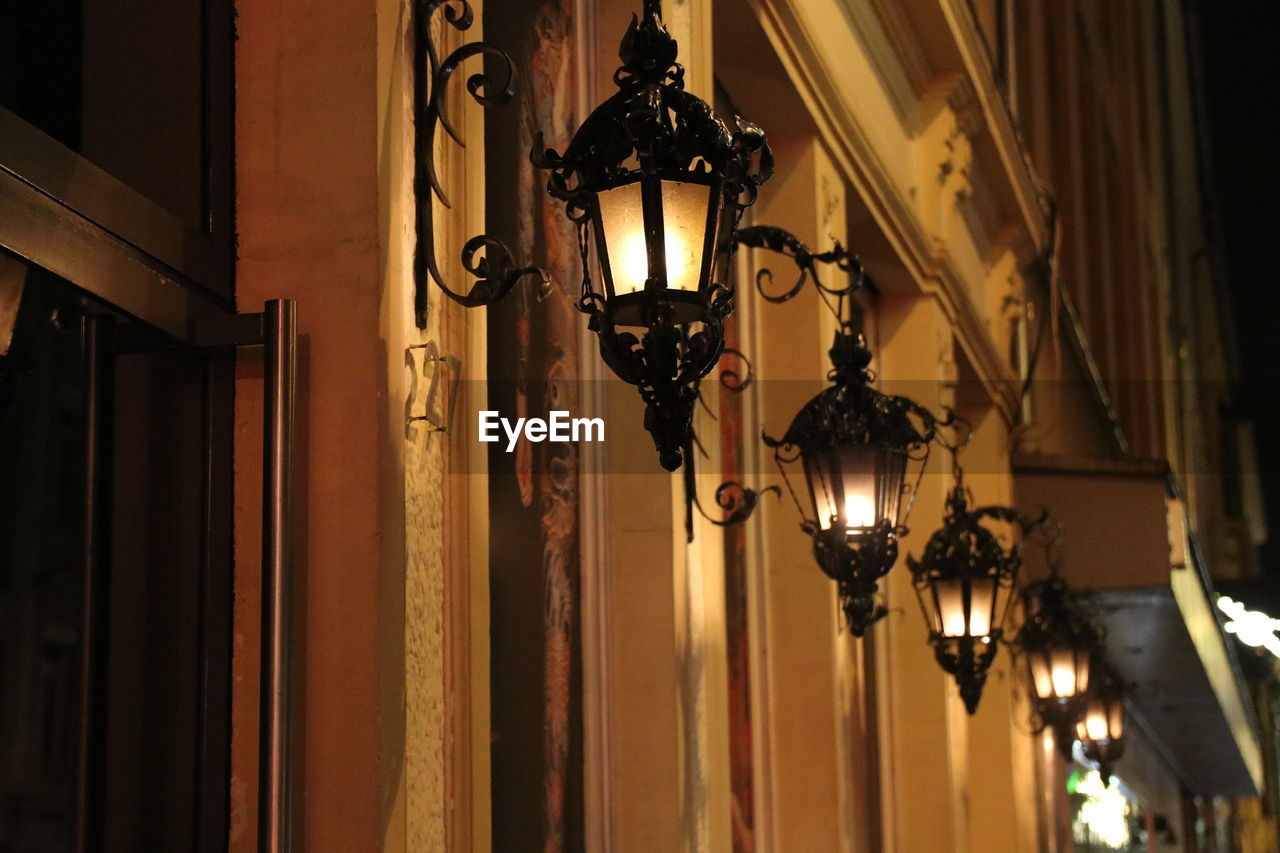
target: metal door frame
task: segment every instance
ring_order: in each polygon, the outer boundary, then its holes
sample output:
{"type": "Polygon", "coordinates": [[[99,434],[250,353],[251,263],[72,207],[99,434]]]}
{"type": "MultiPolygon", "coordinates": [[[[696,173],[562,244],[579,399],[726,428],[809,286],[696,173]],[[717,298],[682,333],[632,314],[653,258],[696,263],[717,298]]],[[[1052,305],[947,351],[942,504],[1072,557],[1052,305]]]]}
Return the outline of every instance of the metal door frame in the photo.
{"type": "MultiPolygon", "coordinates": [[[[230,674],[232,579],[234,571],[231,540],[234,389],[234,348],[261,345],[265,351],[261,689],[259,719],[259,849],[275,853],[292,849],[293,807],[290,776],[291,696],[292,503],[296,368],[296,314],[292,300],[269,300],[260,314],[231,314],[187,291],[185,300],[174,299],[176,283],[142,274],[100,286],[91,258],[76,261],[76,277],[62,277],[113,305],[141,306],[128,312],[144,322],[150,316],[168,324],[162,328],[181,345],[208,350],[205,377],[204,464],[201,635],[199,776],[195,834],[201,851],[225,851],[229,826],[230,674]]],[[[110,317],[92,314],[84,320],[87,422],[83,439],[87,463],[85,533],[86,592],[83,618],[87,651],[81,680],[87,714],[101,701],[101,665],[92,651],[101,616],[101,576],[107,569],[109,544],[103,532],[109,506],[110,317]]],[[[77,850],[93,849],[92,829],[100,823],[93,804],[101,773],[91,752],[82,756],[78,805],[77,850]]],[[[4,175],[0,174],[0,246],[14,230],[37,235],[38,226],[6,216],[4,175]]],[[[61,215],[60,225],[75,225],[88,241],[110,252],[110,237],[61,215]]],[[[82,730],[82,751],[93,742],[88,726],[82,730]]],[[[64,244],[58,251],[65,255],[74,252],[64,244]]]]}
{"type": "MultiPolygon", "coordinates": [[[[3,107],[0,107],[0,205],[0,245],[98,294],[96,286],[64,271],[65,266],[85,267],[70,256],[88,247],[77,226],[88,226],[136,252],[108,266],[95,254],[96,265],[113,271],[105,286],[118,294],[121,277],[127,280],[143,271],[131,268],[134,263],[149,268],[153,275],[198,291],[228,311],[234,310],[234,0],[202,0],[201,113],[202,221],[194,227],[3,107]],[[74,217],[53,216],[67,228],[59,235],[78,238],[73,246],[47,239],[50,210],[20,190],[24,185],[74,217]],[[29,215],[14,222],[4,221],[20,211],[29,215]],[[37,223],[44,230],[29,233],[37,223]]],[[[165,317],[134,315],[167,332],[165,317]]],[[[120,301],[103,292],[101,297],[128,310],[120,301]]]]}
{"type": "MultiPolygon", "coordinates": [[[[270,300],[262,313],[227,315],[193,325],[193,348],[207,350],[204,383],[203,545],[201,550],[200,723],[197,747],[199,771],[194,833],[200,851],[226,851],[229,826],[231,655],[233,585],[232,526],[234,379],[233,351],[236,347],[261,345],[264,349],[261,656],[259,714],[258,849],[278,853],[292,849],[294,810],[291,751],[292,725],[293,483],[296,380],[296,309],[292,300],[270,300]]],[[[84,563],[82,716],[77,803],[76,850],[91,851],[102,819],[96,793],[103,784],[100,727],[104,691],[103,628],[110,555],[111,417],[114,349],[111,316],[90,313],[81,320],[86,414],[83,438],[85,461],[84,563]]]]}
{"type": "MultiPolygon", "coordinates": [[[[187,347],[209,350],[205,380],[202,613],[201,723],[197,753],[201,764],[195,833],[201,851],[225,851],[229,828],[231,630],[234,347],[263,345],[265,356],[264,432],[262,692],[260,701],[259,794],[259,850],[280,851],[291,849],[292,811],[290,773],[290,604],[292,584],[292,486],[296,321],[291,300],[271,300],[259,314],[234,313],[233,0],[204,0],[203,105],[204,227],[197,230],[0,106],[0,246],[58,276],[187,347]]],[[[105,508],[105,422],[92,416],[83,438],[92,468],[86,482],[88,551],[85,626],[94,632],[93,589],[107,559],[100,534],[105,508]]],[[[109,375],[109,324],[90,320],[85,331],[89,402],[101,417],[109,375]]],[[[88,654],[82,676],[87,701],[92,701],[101,669],[88,654]]],[[[78,808],[84,826],[92,827],[92,790],[80,792],[78,808]]],[[[80,834],[78,850],[92,849],[94,841],[80,834]]],[[[91,783],[94,768],[82,770],[91,783]]]]}

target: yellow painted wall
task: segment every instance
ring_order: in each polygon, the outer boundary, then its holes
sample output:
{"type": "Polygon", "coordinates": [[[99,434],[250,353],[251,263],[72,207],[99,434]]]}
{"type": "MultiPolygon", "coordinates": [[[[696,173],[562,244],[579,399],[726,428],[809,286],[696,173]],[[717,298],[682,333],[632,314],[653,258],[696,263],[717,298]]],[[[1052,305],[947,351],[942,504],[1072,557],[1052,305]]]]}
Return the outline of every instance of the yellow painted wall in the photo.
{"type": "MultiPolygon", "coordinates": [[[[484,377],[484,313],[455,308],[433,293],[429,329],[419,333],[411,318],[412,194],[408,6],[400,0],[367,4],[241,0],[238,51],[239,284],[242,310],[279,295],[299,299],[302,337],[301,562],[305,568],[301,776],[307,849],[486,850],[488,843],[487,501],[483,454],[464,431],[452,437],[405,425],[406,347],[431,339],[463,362],[464,377],[484,377]]],[[[873,0],[668,0],[668,20],[680,41],[690,89],[711,100],[715,56],[733,58],[736,44],[767,52],[757,68],[740,58],[723,64],[729,97],[769,131],[779,168],[751,217],[790,229],[816,250],[838,238],[852,241],[883,292],[875,320],[879,386],[929,406],[963,405],[977,432],[962,461],[979,501],[1011,503],[1010,422],[1015,406],[1010,307],[1024,297],[1023,269],[1046,239],[1032,179],[963,3],[873,0]]],[[[882,585],[890,613],[867,646],[842,634],[833,585],[816,567],[791,502],[767,498],[751,522],[758,849],[829,851],[931,853],[1039,850],[1048,817],[1043,744],[1029,733],[1019,674],[1003,649],[976,716],[966,715],[953,682],[936,664],[903,558],[882,585]]],[[[588,839],[591,851],[724,851],[730,834],[722,560],[715,529],[699,523],[697,544],[685,545],[680,480],[635,464],[654,455],[634,389],[612,381],[591,404],[609,421],[609,449],[584,472],[584,660],[588,839]]],[[[783,306],[764,306],[754,294],[743,337],[757,371],[752,418],[778,436],[801,404],[823,386],[832,325],[811,288],[783,306]]],[[[237,412],[237,630],[232,849],[252,849],[256,603],[256,411],[237,412]]],[[[1054,343],[1042,353],[1044,375],[1066,382],[1035,399],[1036,424],[1018,435],[1026,451],[1101,456],[1114,448],[1084,392],[1081,355],[1054,343]]],[[[441,142],[439,162],[457,206],[437,216],[439,254],[453,266],[461,240],[482,230],[484,189],[479,117],[457,91],[469,149],[441,142]]],[[[617,42],[637,2],[582,0],[578,33],[585,107],[610,94],[617,42]]],[[[951,462],[935,453],[919,489],[902,553],[917,553],[940,522],[951,462]]],[[[747,270],[768,264],[784,287],[791,272],[784,259],[744,251],[747,270]]],[[[238,377],[241,400],[255,400],[259,379],[247,360],[238,377]]],[[[606,376],[585,330],[582,359],[590,376],[606,376]]],[[[761,468],[755,486],[780,482],[761,468]]],[[[463,37],[444,27],[446,45],[463,37]]]]}

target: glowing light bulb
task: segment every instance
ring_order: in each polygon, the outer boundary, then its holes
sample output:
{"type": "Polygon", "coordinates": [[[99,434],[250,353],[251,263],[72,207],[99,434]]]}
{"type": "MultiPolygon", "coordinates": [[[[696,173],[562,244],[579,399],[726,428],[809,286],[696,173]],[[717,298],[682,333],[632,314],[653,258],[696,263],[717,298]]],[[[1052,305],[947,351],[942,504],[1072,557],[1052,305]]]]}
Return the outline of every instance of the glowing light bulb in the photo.
{"type": "Polygon", "coordinates": [[[989,602],[985,601],[980,602],[975,601],[971,607],[969,634],[976,637],[982,637],[984,642],[990,641],[988,636],[991,632],[991,624],[989,606],[989,602]]]}
{"type": "Polygon", "coordinates": [[[1073,696],[1076,692],[1075,681],[1076,674],[1073,667],[1060,664],[1053,667],[1052,674],[1053,695],[1062,698],[1073,696]]]}
{"type": "MultiPolygon", "coordinates": [[[[642,291],[649,276],[648,253],[643,231],[638,228],[629,233],[623,244],[620,257],[614,260],[614,276],[620,293],[642,291]]],[[[676,289],[684,282],[691,260],[691,254],[680,234],[673,229],[667,229],[665,235],[665,255],[668,286],[676,289]]]]}
{"type": "Polygon", "coordinates": [[[642,233],[633,232],[624,243],[621,257],[614,260],[614,276],[617,283],[619,292],[633,292],[642,290],[648,275],[648,266],[646,245],[642,233]]]}
{"type": "Polygon", "coordinates": [[[845,494],[845,519],[847,528],[869,528],[874,527],[876,522],[874,501],[865,495],[851,494],[845,494]]]}
{"type": "Polygon", "coordinates": [[[665,255],[668,286],[674,288],[684,288],[687,283],[686,276],[693,272],[696,277],[696,272],[690,270],[692,258],[692,253],[679,232],[669,227],[665,234],[665,255]]]}
{"type": "Polygon", "coordinates": [[[1085,724],[1086,734],[1090,740],[1100,741],[1108,739],[1108,732],[1107,721],[1105,715],[1099,714],[1089,714],[1086,719],[1085,724]]]}
{"type": "Polygon", "coordinates": [[[959,637],[965,635],[967,626],[963,608],[957,607],[944,614],[943,635],[948,636],[959,637]]]}

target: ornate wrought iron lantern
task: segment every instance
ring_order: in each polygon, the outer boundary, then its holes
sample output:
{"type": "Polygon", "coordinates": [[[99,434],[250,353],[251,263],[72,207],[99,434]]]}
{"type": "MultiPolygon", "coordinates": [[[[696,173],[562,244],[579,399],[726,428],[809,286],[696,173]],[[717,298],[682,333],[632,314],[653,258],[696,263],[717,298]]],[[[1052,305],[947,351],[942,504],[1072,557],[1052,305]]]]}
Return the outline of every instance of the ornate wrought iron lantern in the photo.
{"type": "MultiPolygon", "coordinates": [[[[684,90],[684,70],[677,62],[677,44],[662,23],[660,0],[645,0],[642,16],[634,17],[620,45],[621,66],[613,75],[619,91],[594,110],[579,128],[563,154],[546,147],[539,133],[530,156],[535,165],[550,170],[547,187],[576,225],[584,275],[578,309],[589,315],[589,328],[598,335],[602,358],[622,380],[637,386],[646,405],[645,427],[653,436],[664,468],[679,469],[692,442],[691,423],[700,380],[715,366],[724,348],[723,324],[734,308],[729,263],[742,211],[755,202],[758,188],[772,175],[773,159],[761,129],[738,118],[732,131],[706,102],[684,90]]],[[[428,277],[449,298],[467,307],[490,305],[505,297],[521,280],[539,281],[542,294],[550,289],[547,272],[520,262],[501,240],[486,233],[470,238],[461,249],[462,268],[476,279],[465,293],[447,286],[434,252],[429,192],[449,208],[433,159],[437,128],[462,143],[445,110],[444,89],[464,61],[481,56],[491,58],[494,72],[469,75],[466,90],[485,108],[507,103],[515,96],[515,65],[504,50],[483,40],[464,44],[441,60],[432,37],[431,17],[443,8],[443,20],[458,30],[467,31],[475,20],[469,3],[446,0],[415,0],[415,187],[418,194],[415,264],[415,313],[419,328],[426,327],[428,277]]]]}
{"type": "Polygon", "coordinates": [[[887,611],[877,600],[878,581],[894,566],[918,482],[937,428],[934,416],[909,398],[885,394],[871,386],[875,375],[868,369],[872,356],[864,336],[857,331],[859,318],[852,298],[867,282],[860,263],[839,245],[823,254],[813,254],[794,235],[773,226],[746,227],[735,237],[740,244],[771,249],[792,256],[802,273],[793,288],[776,296],[766,292],[763,285],[772,277],[767,269],[756,274],[757,288],[767,301],[778,303],[792,299],[810,278],[841,324],[829,353],[833,366],[827,377],[833,383],[803,406],[780,439],[763,434],[802,517],[802,528],[812,539],[814,556],[823,572],[837,583],[842,608],[852,635],[860,636],[887,611]],[[829,287],[821,282],[814,262],[833,263],[850,277],[842,286],[829,287]],[[787,465],[800,461],[808,493],[807,510],[787,477],[787,465]],[[914,484],[908,485],[908,468],[915,468],[914,484]]]}
{"type": "MultiPolygon", "coordinates": [[[[1028,521],[1012,508],[1000,506],[970,507],[970,497],[963,481],[963,471],[955,464],[956,481],[947,498],[943,526],[931,536],[919,561],[908,555],[914,586],[929,629],[935,656],[942,668],[954,676],[969,714],[975,712],[1003,633],[1021,564],[1021,536],[1045,519],[1028,521]],[[1003,525],[1014,541],[1004,542],[991,525],[1003,525]]],[[[950,448],[955,455],[960,446],[950,448]]]]}
{"type": "Polygon", "coordinates": [[[685,91],[683,69],[677,62],[677,44],[663,24],[659,0],[645,0],[642,17],[634,18],[620,45],[621,66],[613,76],[619,90],[587,117],[562,155],[545,147],[539,135],[531,156],[535,164],[550,170],[548,193],[565,203],[567,216],[578,226],[583,278],[579,309],[590,316],[589,328],[598,335],[601,356],[618,377],[637,387],[646,404],[645,427],[653,436],[663,468],[679,469],[687,450],[698,381],[716,365],[724,346],[723,324],[735,306],[728,265],[742,211],[754,203],[758,187],[772,175],[772,157],[761,129],[740,119],[732,132],[705,101],[685,91]]]}
{"type": "Polygon", "coordinates": [[[1024,592],[1028,616],[1020,629],[1014,645],[1026,660],[1035,712],[1041,723],[1040,728],[1052,727],[1060,751],[1069,756],[1074,739],[1074,727],[1082,717],[1093,663],[1100,643],[1100,632],[1070,597],[1070,593],[1061,575],[1055,570],[1048,579],[1029,585],[1024,592]]]}
{"type": "Polygon", "coordinates": [[[1096,661],[1091,686],[1088,692],[1082,719],[1077,723],[1076,734],[1085,755],[1088,759],[1097,763],[1103,780],[1109,782],[1113,765],[1123,755],[1125,722],[1124,703],[1124,685],[1117,673],[1110,666],[1096,661]]]}
{"type": "Polygon", "coordinates": [[[887,611],[877,600],[878,581],[894,566],[916,488],[905,480],[909,462],[922,473],[935,427],[933,415],[907,398],[885,394],[870,386],[874,376],[866,369],[872,356],[863,337],[846,328],[837,333],[831,351],[833,384],[804,405],[780,440],[764,435],[779,466],[801,459],[809,497],[809,513],[802,508],[802,529],[812,537],[814,556],[823,572],[837,582],[841,604],[851,632],[859,637],[887,611]]]}

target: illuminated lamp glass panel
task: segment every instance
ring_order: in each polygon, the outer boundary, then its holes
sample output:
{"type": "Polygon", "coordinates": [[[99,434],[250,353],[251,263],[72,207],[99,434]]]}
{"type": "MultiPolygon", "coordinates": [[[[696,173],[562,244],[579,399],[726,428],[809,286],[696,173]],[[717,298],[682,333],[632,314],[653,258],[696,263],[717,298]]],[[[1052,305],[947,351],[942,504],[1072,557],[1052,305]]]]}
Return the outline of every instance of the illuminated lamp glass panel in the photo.
{"type": "Polygon", "coordinates": [[[703,286],[706,255],[716,232],[715,211],[711,208],[713,187],[707,184],[668,180],[643,179],[597,193],[598,223],[607,253],[604,265],[609,298],[642,292],[652,278],[656,288],[696,292],[703,286]],[[660,235],[665,250],[657,263],[652,263],[649,247],[660,235]],[[658,203],[646,216],[646,200],[658,203]],[[656,208],[660,215],[651,215],[656,208]]]}
{"type": "Polygon", "coordinates": [[[975,578],[936,578],[930,584],[934,598],[932,611],[934,632],[943,638],[954,639],[966,637],[982,638],[990,636],[996,628],[1000,627],[1010,591],[996,575],[975,578]]]}
{"type": "Polygon", "coordinates": [[[802,456],[815,519],[821,530],[843,527],[850,535],[866,534],[885,519],[896,527],[901,502],[907,457],[903,452],[877,445],[846,443],[830,448],[809,451],[802,456]]]}

